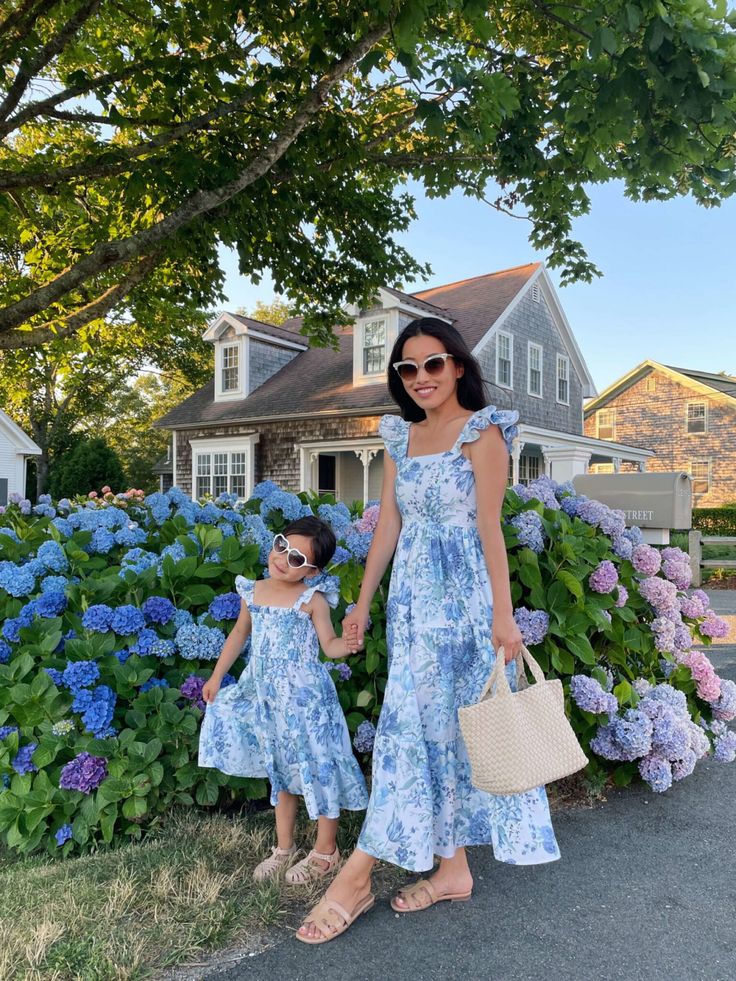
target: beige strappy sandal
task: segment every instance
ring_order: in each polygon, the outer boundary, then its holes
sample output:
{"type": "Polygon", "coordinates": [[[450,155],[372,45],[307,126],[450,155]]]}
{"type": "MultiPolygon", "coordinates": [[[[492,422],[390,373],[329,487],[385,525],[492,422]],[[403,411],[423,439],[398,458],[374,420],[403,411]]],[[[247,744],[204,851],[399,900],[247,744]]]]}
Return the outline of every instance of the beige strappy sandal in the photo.
{"type": "Polygon", "coordinates": [[[348,911],[340,904],[329,898],[325,897],[313,908],[305,919],[304,924],[314,922],[322,932],[322,936],[312,937],[304,936],[297,931],[295,935],[296,939],[307,944],[317,945],[329,942],[345,932],[359,916],[371,909],[375,901],[373,894],[369,894],[356,904],[352,911],[348,911]]]}
{"type": "Polygon", "coordinates": [[[307,856],[288,870],[285,875],[285,882],[294,885],[305,885],[322,878],[333,872],[340,863],[340,853],[337,846],[332,854],[321,853],[311,850],[307,856]],[[328,863],[326,868],[318,863],[323,862],[328,863]]]}
{"type": "Polygon", "coordinates": [[[439,895],[430,880],[421,879],[409,886],[399,889],[396,897],[392,899],[390,905],[393,910],[400,913],[407,913],[423,911],[442,901],[466,901],[472,898],[472,890],[465,893],[451,893],[439,895]],[[405,900],[407,906],[396,905],[396,899],[400,897],[405,900]],[[411,905],[414,901],[418,905],[411,905]]]}
{"type": "Polygon", "coordinates": [[[271,856],[259,863],[253,871],[253,877],[254,881],[259,882],[276,877],[284,870],[288,868],[297,852],[296,844],[294,844],[288,849],[282,849],[275,846],[272,850],[271,856]]]}

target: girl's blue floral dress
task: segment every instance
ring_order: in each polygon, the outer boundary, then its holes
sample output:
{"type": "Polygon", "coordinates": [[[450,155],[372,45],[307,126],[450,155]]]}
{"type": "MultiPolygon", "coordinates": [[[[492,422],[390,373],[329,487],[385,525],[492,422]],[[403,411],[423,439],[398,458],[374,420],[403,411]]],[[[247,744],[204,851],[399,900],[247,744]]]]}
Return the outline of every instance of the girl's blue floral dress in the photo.
{"type": "Polygon", "coordinates": [[[258,605],[254,601],[254,581],[237,576],[236,589],[248,607],[252,619],[251,656],[237,684],[220,690],[214,702],[207,706],[200,735],[199,766],[217,768],[230,775],[268,778],[271,784],[271,805],[277,805],[280,790],[303,797],[310,818],[339,816],[341,810],[364,810],[368,797],[364,777],[353,754],[348,730],[333,682],[324,663],[319,660],[319,643],[310,615],[301,608],[318,590],[324,593],[331,606],[337,605],[337,595],[321,582],[305,590],[291,608],[258,605]]]}
{"type": "MultiPolygon", "coordinates": [[[[387,638],[391,666],[373,749],[372,791],[358,847],[376,857],[418,873],[432,869],[435,856],[452,857],[457,847],[492,843],[496,859],[513,864],[537,864],[560,858],[543,787],[515,796],[494,796],[472,787],[466,750],[459,730],[457,707],[476,702],[496,658],[491,642],[492,598],[487,567],[477,526],[476,491],[472,465],[460,449],[492,424],[499,425],[509,448],[519,413],[486,407],[469,418],[451,451],[410,458],[406,457],[410,424],[396,416],[384,416],[378,429],[397,467],[396,495],[403,523],[395,554],[387,606],[387,638]]],[[[514,666],[507,671],[512,686],[514,666]]]]}

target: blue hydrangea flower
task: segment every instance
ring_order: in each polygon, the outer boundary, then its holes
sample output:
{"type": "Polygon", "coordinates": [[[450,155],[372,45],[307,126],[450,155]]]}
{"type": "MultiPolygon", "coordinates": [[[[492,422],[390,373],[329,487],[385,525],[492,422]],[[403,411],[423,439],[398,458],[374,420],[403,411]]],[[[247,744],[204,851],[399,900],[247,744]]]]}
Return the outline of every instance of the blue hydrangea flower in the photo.
{"type": "Polygon", "coordinates": [[[202,625],[192,625],[180,627],[176,634],[175,641],[181,656],[188,660],[200,659],[205,660],[212,660],[217,658],[221,652],[225,639],[224,633],[217,628],[212,628],[202,625]]]}
{"type": "Polygon", "coordinates": [[[266,527],[263,520],[260,515],[250,514],[243,515],[243,524],[240,536],[241,543],[246,544],[252,543],[258,545],[259,549],[259,560],[263,565],[267,564],[268,558],[272,545],[273,535],[266,527]]]}
{"type": "Polygon", "coordinates": [[[277,484],[270,480],[266,480],[256,484],[253,489],[251,494],[251,498],[261,500],[268,497],[274,493],[279,491],[280,489],[277,484]]]}
{"type": "Polygon", "coordinates": [[[147,538],[147,534],[144,529],[132,523],[117,530],[114,535],[114,540],[117,545],[128,547],[134,547],[142,544],[147,538]]]}
{"type": "Polygon", "coordinates": [[[666,760],[653,753],[642,759],[639,764],[639,772],[643,779],[648,783],[652,790],[658,793],[664,792],[672,786],[672,769],[670,763],[666,760]]]}
{"type": "Polygon", "coordinates": [[[62,674],[62,682],[72,693],[76,694],[81,690],[90,687],[99,679],[100,673],[98,664],[93,660],[81,660],[83,661],[68,662],[62,674]]]}
{"type": "Polygon", "coordinates": [[[336,504],[322,504],[318,506],[317,512],[318,516],[329,525],[338,540],[343,539],[348,532],[352,524],[352,518],[348,508],[344,503],[340,502],[336,504]]]}
{"type": "Polygon", "coordinates": [[[152,649],[159,639],[158,635],[153,629],[147,628],[140,630],[134,642],[130,646],[130,651],[141,656],[146,656],[152,653],[152,649]]]}
{"type": "Polygon", "coordinates": [[[116,702],[116,695],[107,685],[99,685],[94,690],[80,689],[76,695],[72,705],[72,711],[82,714],[82,721],[87,731],[98,737],[102,737],[111,734],[110,727],[116,702]]]}
{"type": "Polygon", "coordinates": [[[367,556],[373,537],[373,533],[369,531],[360,532],[353,528],[349,531],[345,537],[345,547],[354,558],[360,562],[364,562],[367,556]]]}
{"type": "Polygon", "coordinates": [[[137,607],[130,605],[123,605],[115,609],[111,624],[111,628],[116,634],[124,636],[133,634],[145,627],[145,621],[144,614],[137,607]]]}
{"type": "Polygon", "coordinates": [[[542,643],[549,627],[549,618],[547,612],[540,610],[532,610],[522,607],[514,611],[514,619],[521,632],[524,644],[530,646],[542,643]]]}
{"type": "Polygon", "coordinates": [[[352,557],[351,553],[345,548],[339,545],[336,548],[330,563],[330,565],[335,566],[343,564],[349,561],[352,557]]]}
{"type": "Polygon", "coordinates": [[[529,510],[523,512],[511,519],[511,525],[517,529],[520,544],[529,548],[536,553],[541,553],[544,548],[544,533],[541,516],[535,511],[529,510]]]}
{"type": "Polygon", "coordinates": [[[143,604],[142,610],[147,623],[152,623],[164,625],[170,621],[174,616],[176,612],[176,608],[172,601],[165,597],[157,596],[151,596],[143,604]]]}
{"type": "Polygon", "coordinates": [[[87,608],[82,617],[82,624],[84,628],[93,632],[97,632],[104,633],[111,629],[111,625],[114,614],[113,609],[105,604],[96,604],[87,608]]]}
{"type": "Polygon", "coordinates": [[[583,675],[574,675],[570,681],[570,695],[578,706],[584,711],[596,714],[607,714],[611,716],[615,715],[618,709],[618,702],[614,695],[606,692],[598,681],[594,678],[583,675]]]}
{"type": "Polygon", "coordinates": [[[303,503],[295,494],[281,490],[276,490],[262,500],[260,508],[261,518],[267,519],[269,515],[275,511],[280,510],[286,520],[294,520],[301,517],[312,514],[311,508],[303,503]]]}
{"type": "Polygon", "coordinates": [[[43,670],[45,670],[52,680],[57,687],[61,687],[63,684],[63,672],[57,669],[51,667],[47,667],[43,670]]]}
{"type": "Polygon", "coordinates": [[[190,625],[194,623],[194,618],[189,610],[177,609],[172,617],[174,625],[178,630],[181,627],[190,625]]]}
{"type": "Polygon", "coordinates": [[[37,743],[30,743],[20,748],[11,765],[16,772],[21,775],[37,771],[38,767],[32,762],[31,757],[38,745],[37,743]]]}
{"type": "Polygon", "coordinates": [[[13,733],[18,733],[19,731],[18,727],[10,725],[11,726],[4,726],[0,727],[0,741],[5,739],[8,736],[13,733]]]}
{"type": "Polygon", "coordinates": [[[14,529],[7,526],[2,526],[4,527],[0,527],[0,534],[5,535],[10,538],[17,543],[19,543],[20,539],[14,529]]]}
{"type": "Polygon", "coordinates": [[[0,586],[10,595],[16,598],[27,597],[35,588],[35,577],[30,569],[4,560],[0,565],[0,586]]]}
{"type": "Polygon", "coordinates": [[[40,545],[37,551],[37,557],[48,571],[56,573],[62,573],[67,571],[69,565],[67,556],[60,544],[54,540],[47,540],[40,545]]]}
{"type": "Polygon", "coordinates": [[[54,835],[57,845],[57,846],[61,846],[72,838],[72,826],[69,824],[64,824],[56,831],[54,835]]]}
{"type": "Polygon", "coordinates": [[[4,640],[0,640],[0,664],[8,664],[12,650],[8,643],[4,640]]]}
{"type": "Polygon", "coordinates": [[[40,583],[40,588],[42,593],[49,592],[59,592],[64,593],[69,581],[64,576],[58,575],[50,575],[43,578],[40,583]]]}
{"type": "Polygon", "coordinates": [[[358,726],[353,739],[353,745],[358,752],[371,752],[373,748],[376,731],[374,726],[370,721],[365,720],[358,726]]]}
{"type": "Polygon", "coordinates": [[[140,687],[139,692],[144,693],[156,687],[164,688],[168,688],[169,686],[168,682],[162,678],[151,678],[140,687]]]}
{"type": "Polygon", "coordinates": [[[216,620],[221,621],[237,619],[240,613],[241,605],[241,599],[237,593],[231,592],[218,595],[211,602],[208,609],[209,614],[216,620]]]}
{"type": "Polygon", "coordinates": [[[643,713],[635,709],[628,709],[623,713],[623,717],[615,719],[612,724],[613,739],[619,751],[618,759],[632,761],[648,754],[652,748],[652,740],[653,728],[651,720],[643,713]]]}
{"type": "Polygon", "coordinates": [[[35,601],[35,609],[37,614],[45,618],[54,618],[60,615],[66,609],[67,603],[66,597],[63,592],[53,591],[47,591],[39,596],[35,601]]]}
{"type": "Polygon", "coordinates": [[[176,645],[172,640],[158,638],[151,646],[149,653],[153,656],[157,657],[161,659],[173,656],[176,654],[176,645]]]}
{"type": "Polygon", "coordinates": [[[160,557],[155,553],[146,551],[141,548],[137,547],[129,550],[121,559],[121,564],[120,577],[124,576],[126,571],[131,571],[137,575],[139,575],[150,568],[158,565],[160,557]]]}

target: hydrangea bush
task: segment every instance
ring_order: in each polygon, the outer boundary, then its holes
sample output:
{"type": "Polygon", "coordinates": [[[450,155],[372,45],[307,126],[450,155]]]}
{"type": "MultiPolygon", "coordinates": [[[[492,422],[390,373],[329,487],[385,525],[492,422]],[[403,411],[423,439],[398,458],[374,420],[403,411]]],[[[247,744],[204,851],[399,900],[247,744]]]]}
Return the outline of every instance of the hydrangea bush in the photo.
{"type": "MultiPolygon", "coordinates": [[[[40,848],[61,855],[140,835],[174,804],[218,805],[235,796],[265,797],[265,781],[230,777],[196,765],[203,684],[239,611],[235,575],[260,576],[275,532],[300,515],[315,513],[332,525],[340,544],[327,574],[338,578],[342,602],[332,614],[337,625],[358,596],[365,558],[379,516],[376,501],[352,510],[328,497],[289,493],[264,481],[245,504],[227,496],[197,504],[175,488],[165,494],[92,492],[87,499],[31,502],[16,497],[0,517],[0,830],[9,846],[27,852],[40,848]]],[[[572,722],[590,756],[589,777],[626,782],[639,773],[656,791],[687,775],[705,754],[727,762],[736,757],[736,736],[726,725],[736,717],[736,686],[719,678],[707,656],[692,646],[718,636],[726,626],[710,611],[704,592],[688,593],[688,558],[676,549],[659,551],[642,544],[639,531],[625,528],[622,515],[545,478],[508,490],[503,515],[516,617],[524,637],[547,673],[564,680],[572,722]]],[[[384,606],[389,570],[372,606],[365,651],[343,662],[328,662],[358,755],[368,764],[387,674],[384,606]]],[[[234,684],[242,668],[242,659],[224,683],[234,684]]]]}

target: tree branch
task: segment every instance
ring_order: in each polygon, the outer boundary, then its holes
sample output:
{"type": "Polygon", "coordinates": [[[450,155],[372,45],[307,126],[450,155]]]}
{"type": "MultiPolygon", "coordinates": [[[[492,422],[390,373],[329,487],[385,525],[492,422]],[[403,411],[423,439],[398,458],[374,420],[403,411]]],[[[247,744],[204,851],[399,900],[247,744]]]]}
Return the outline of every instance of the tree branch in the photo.
{"type": "Polygon", "coordinates": [[[0,350],[16,350],[34,347],[40,344],[62,339],[70,336],[94,320],[101,318],[121,300],[153,270],[161,258],[160,253],[144,257],[127,276],[96,299],[71,315],[57,320],[52,320],[29,331],[17,331],[4,335],[0,335],[0,350]]]}
{"type": "Polygon", "coordinates": [[[31,30],[35,21],[41,16],[57,5],[58,0],[26,0],[20,6],[10,13],[0,25],[0,36],[3,40],[4,44],[0,51],[4,51],[12,45],[23,39],[31,30]]]}
{"type": "Polygon", "coordinates": [[[166,132],[157,135],[145,142],[131,146],[105,147],[106,156],[115,155],[118,159],[103,164],[93,160],[87,160],[71,166],[50,171],[26,173],[4,170],[0,170],[0,191],[37,186],[53,186],[77,177],[105,177],[114,175],[127,170],[129,161],[159,149],[187,134],[206,127],[212,122],[241,110],[255,97],[249,92],[227,103],[221,103],[216,109],[173,127],[166,132]]]}
{"type": "Polygon", "coordinates": [[[196,192],[181,206],[152,226],[125,239],[100,243],[87,255],[54,279],[22,299],[0,310],[0,333],[16,327],[75,289],[88,278],[149,252],[195,218],[224,204],[266,173],[287,150],[322,107],[334,85],[343,78],[388,31],[390,25],[386,22],[372,29],[320,79],[301,103],[278,137],[259,153],[236,179],[218,189],[196,192]]]}
{"type": "Polygon", "coordinates": [[[62,51],[68,42],[95,11],[103,0],[85,0],[79,9],[63,26],[57,34],[32,57],[28,60],[22,60],[18,71],[5,99],[0,105],[0,119],[6,119],[18,104],[32,77],[41,70],[58,54],[62,51]]]}

